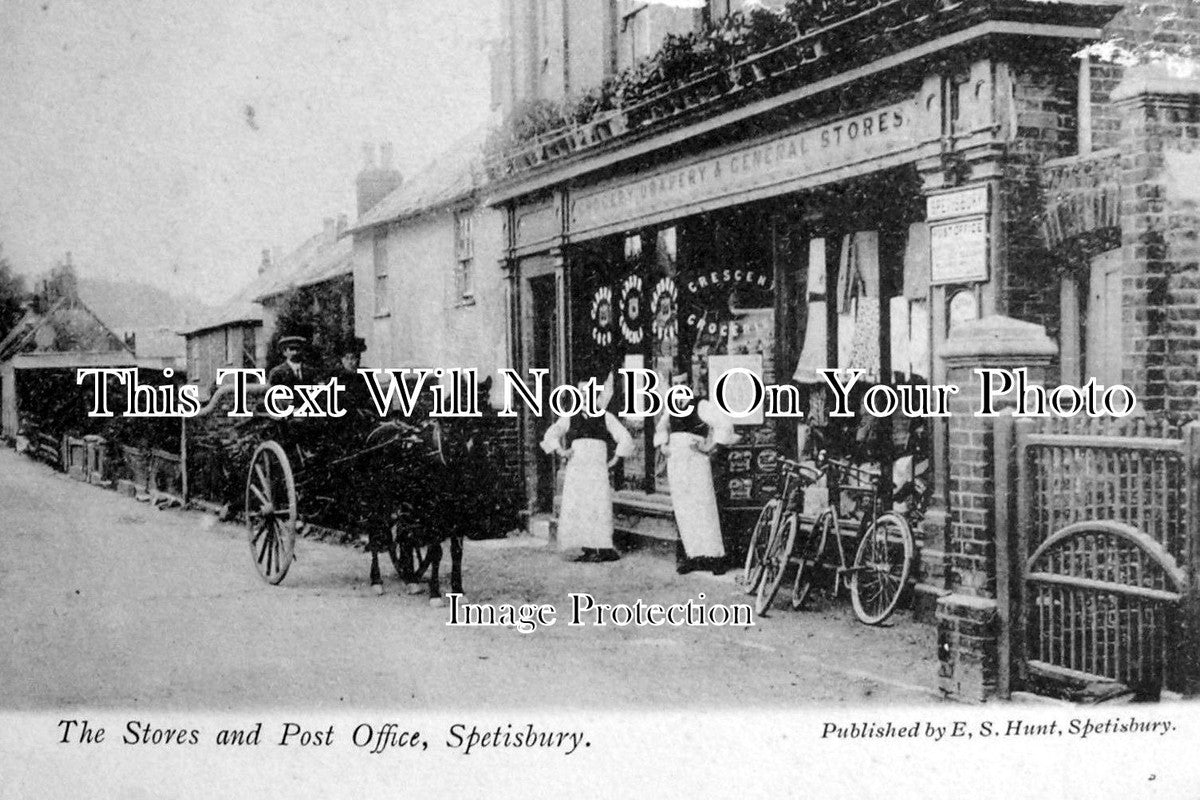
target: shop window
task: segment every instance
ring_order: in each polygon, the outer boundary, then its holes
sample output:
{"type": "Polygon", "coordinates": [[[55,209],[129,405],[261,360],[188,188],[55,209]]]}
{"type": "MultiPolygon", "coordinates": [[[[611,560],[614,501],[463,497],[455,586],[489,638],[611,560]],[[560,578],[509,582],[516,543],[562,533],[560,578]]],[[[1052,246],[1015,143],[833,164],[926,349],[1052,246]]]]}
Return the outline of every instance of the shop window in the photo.
{"type": "Polygon", "coordinates": [[[373,243],[373,265],[374,283],[373,287],[374,299],[374,311],[376,316],[386,315],[389,311],[388,294],[387,234],[385,230],[376,233],[373,243]]]}
{"type": "Polygon", "coordinates": [[[473,235],[473,210],[464,210],[455,213],[455,272],[456,302],[460,305],[470,304],[474,302],[473,266],[474,260],[473,235]]]}

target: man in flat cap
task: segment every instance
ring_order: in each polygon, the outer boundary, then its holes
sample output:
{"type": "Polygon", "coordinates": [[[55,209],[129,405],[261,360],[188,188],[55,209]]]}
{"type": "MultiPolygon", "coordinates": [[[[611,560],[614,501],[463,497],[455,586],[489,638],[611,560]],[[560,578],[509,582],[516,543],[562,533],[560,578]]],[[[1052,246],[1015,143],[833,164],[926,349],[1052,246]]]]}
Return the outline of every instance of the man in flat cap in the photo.
{"type": "Polygon", "coordinates": [[[293,334],[282,336],[279,341],[279,345],[285,360],[268,373],[268,384],[272,386],[279,385],[289,386],[315,384],[319,382],[316,376],[308,366],[303,363],[303,356],[307,343],[307,339],[299,335],[293,334]]]}

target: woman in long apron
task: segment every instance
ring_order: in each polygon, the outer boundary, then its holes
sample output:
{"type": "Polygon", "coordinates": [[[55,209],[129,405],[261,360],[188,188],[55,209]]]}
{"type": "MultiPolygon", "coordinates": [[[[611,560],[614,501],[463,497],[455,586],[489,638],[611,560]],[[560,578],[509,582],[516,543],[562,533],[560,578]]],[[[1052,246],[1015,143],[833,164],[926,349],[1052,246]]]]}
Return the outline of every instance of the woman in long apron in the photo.
{"type": "MultiPolygon", "coordinates": [[[[716,446],[735,444],[739,438],[728,420],[705,398],[693,403],[689,414],[681,418],[663,413],[656,428],[655,444],[668,457],[667,470],[674,514],[680,538],[677,548],[677,573],[682,574],[704,569],[718,575],[726,571],[725,553],[714,489],[710,457],[716,446]]],[[[673,383],[685,383],[687,374],[673,377],[673,383]]]]}
{"type": "MultiPolygon", "coordinates": [[[[564,483],[558,527],[559,548],[564,551],[582,548],[582,554],[573,560],[587,563],[615,561],[620,558],[613,545],[612,493],[609,478],[609,470],[618,460],[632,455],[634,444],[629,433],[613,414],[605,411],[600,417],[590,417],[583,413],[559,418],[546,432],[540,445],[546,453],[557,453],[566,459],[564,483]],[[615,441],[615,452],[610,461],[608,455],[608,442],[615,441]]],[[[579,388],[585,392],[589,381],[580,381],[579,388]]],[[[607,399],[601,395],[601,408],[607,404],[607,399]]]]}

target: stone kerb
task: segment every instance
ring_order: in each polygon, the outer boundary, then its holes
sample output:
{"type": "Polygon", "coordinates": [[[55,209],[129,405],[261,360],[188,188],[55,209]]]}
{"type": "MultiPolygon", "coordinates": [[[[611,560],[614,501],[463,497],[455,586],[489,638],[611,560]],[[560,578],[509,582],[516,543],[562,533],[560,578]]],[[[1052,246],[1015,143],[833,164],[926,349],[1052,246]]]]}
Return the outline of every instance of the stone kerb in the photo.
{"type": "MultiPolygon", "coordinates": [[[[959,386],[959,393],[951,398],[948,427],[949,529],[946,553],[949,595],[939,598],[937,608],[940,689],[950,698],[974,702],[982,702],[996,694],[1001,660],[998,651],[1000,621],[1008,619],[1007,609],[997,607],[997,552],[994,432],[994,418],[978,416],[980,377],[973,371],[979,368],[1026,369],[1031,382],[1049,384],[1059,351],[1042,326],[1003,316],[995,315],[957,325],[951,332],[942,352],[948,383],[959,386]]],[[[1016,398],[1003,397],[998,409],[1014,404],[1016,398]]]]}

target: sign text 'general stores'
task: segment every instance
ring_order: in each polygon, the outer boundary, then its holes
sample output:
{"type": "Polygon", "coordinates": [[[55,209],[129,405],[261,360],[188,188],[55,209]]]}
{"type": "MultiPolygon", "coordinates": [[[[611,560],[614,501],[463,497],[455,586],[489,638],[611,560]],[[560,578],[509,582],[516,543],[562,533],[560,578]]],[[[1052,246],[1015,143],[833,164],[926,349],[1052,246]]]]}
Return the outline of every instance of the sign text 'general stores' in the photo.
{"type": "Polygon", "coordinates": [[[708,201],[874,159],[909,149],[915,144],[914,104],[906,101],[697,162],[617,185],[610,184],[578,195],[571,205],[571,231],[581,232],[696,203],[708,201]]]}

